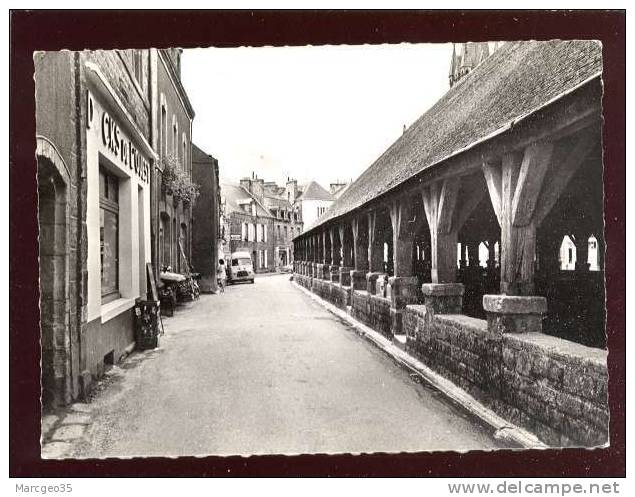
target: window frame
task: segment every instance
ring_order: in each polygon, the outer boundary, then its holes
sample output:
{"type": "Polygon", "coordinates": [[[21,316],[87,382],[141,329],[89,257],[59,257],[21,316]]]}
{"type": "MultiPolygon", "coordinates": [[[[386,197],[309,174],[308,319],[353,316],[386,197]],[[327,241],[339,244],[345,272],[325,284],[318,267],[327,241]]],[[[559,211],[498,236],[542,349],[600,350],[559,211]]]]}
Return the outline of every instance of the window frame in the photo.
{"type": "Polygon", "coordinates": [[[121,297],[120,282],[120,221],[119,216],[120,212],[119,201],[120,178],[101,165],[99,168],[99,197],[100,219],[100,270],[101,304],[103,305],[116,300],[121,297]],[[114,288],[108,290],[104,292],[103,277],[104,266],[103,261],[103,252],[101,228],[102,210],[115,215],[116,222],[115,245],[116,249],[114,258],[116,267],[114,288]],[[108,190],[105,197],[102,194],[102,190],[101,186],[102,176],[104,177],[108,190]],[[113,200],[110,194],[111,178],[116,188],[115,200],[113,200]]]}

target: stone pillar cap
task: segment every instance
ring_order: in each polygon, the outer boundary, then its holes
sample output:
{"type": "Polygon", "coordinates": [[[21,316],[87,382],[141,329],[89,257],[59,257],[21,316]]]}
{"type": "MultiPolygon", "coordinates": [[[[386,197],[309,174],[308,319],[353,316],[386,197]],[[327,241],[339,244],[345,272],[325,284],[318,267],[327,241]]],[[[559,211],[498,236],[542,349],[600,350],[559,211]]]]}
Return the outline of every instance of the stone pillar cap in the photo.
{"type": "Polygon", "coordinates": [[[416,276],[391,276],[388,281],[392,285],[397,284],[417,284],[418,280],[416,276]]]}
{"type": "Polygon", "coordinates": [[[504,314],[535,314],[546,313],[547,309],[547,298],[539,296],[521,296],[499,295],[483,295],[483,307],[486,312],[490,312],[504,314]]]}
{"type": "Polygon", "coordinates": [[[430,296],[449,296],[464,295],[464,285],[460,283],[424,283],[422,286],[422,294],[430,296]]]}

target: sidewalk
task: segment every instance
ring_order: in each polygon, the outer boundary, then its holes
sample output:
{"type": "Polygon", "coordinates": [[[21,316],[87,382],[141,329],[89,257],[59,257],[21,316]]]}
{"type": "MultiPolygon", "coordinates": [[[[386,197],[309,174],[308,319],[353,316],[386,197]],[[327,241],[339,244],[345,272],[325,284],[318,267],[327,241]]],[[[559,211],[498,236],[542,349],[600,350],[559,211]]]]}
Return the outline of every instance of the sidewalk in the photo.
{"type": "Polygon", "coordinates": [[[292,281],[293,285],[329,311],[347,323],[360,335],[388,355],[396,362],[442,393],[453,402],[477,418],[492,429],[495,438],[517,445],[522,448],[547,449],[548,447],[533,434],[522,428],[510,423],[502,418],[454,384],[429,368],[419,360],[405,352],[403,344],[396,345],[371,328],[353,318],[349,313],[340,309],[292,281]]]}

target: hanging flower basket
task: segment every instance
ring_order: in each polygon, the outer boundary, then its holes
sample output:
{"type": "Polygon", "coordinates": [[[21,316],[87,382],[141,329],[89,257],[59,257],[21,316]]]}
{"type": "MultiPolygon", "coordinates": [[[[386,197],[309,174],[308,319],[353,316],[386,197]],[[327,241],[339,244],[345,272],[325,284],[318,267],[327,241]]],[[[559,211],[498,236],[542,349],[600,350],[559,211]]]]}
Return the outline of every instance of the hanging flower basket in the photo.
{"type": "Polygon", "coordinates": [[[179,200],[183,202],[184,206],[193,204],[200,193],[198,185],[192,182],[187,174],[180,168],[178,159],[170,155],[163,159],[162,191],[167,194],[173,196],[173,201],[174,207],[177,207],[179,200]]]}

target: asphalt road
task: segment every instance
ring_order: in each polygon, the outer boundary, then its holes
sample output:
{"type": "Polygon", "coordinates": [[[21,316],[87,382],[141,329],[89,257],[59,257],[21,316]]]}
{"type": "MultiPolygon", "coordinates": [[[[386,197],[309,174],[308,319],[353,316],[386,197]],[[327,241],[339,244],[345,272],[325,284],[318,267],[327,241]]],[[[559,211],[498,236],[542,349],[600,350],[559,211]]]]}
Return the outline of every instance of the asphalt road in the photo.
{"type": "Polygon", "coordinates": [[[93,421],[82,440],[74,449],[73,457],[217,455],[248,454],[346,453],[492,449],[502,446],[490,433],[435,391],[414,382],[406,372],[289,282],[289,274],[256,279],[256,283],[230,286],[223,295],[206,295],[178,310],[173,318],[164,318],[165,333],[157,350],[134,354],[110,372],[90,403],[93,421]]]}

